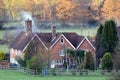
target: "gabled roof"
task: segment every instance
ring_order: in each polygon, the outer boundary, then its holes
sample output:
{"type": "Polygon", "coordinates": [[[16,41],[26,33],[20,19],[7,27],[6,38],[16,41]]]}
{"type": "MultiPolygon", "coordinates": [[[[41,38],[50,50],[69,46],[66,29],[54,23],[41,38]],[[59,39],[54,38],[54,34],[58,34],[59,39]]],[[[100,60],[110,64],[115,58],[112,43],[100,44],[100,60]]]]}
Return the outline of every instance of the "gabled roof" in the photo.
{"type": "Polygon", "coordinates": [[[77,49],[81,46],[84,41],[87,40],[88,42],[95,51],[96,49],[92,43],[94,42],[90,43],[92,42],[87,38],[89,37],[84,37],[84,38],[79,44],[77,47],[77,49]]]}
{"type": "Polygon", "coordinates": [[[32,33],[27,33],[23,31],[16,37],[16,38],[13,42],[9,47],[19,50],[23,50],[24,48],[32,38],[34,34],[32,33]]]}
{"type": "MultiPolygon", "coordinates": [[[[80,36],[75,33],[71,33],[73,32],[69,33],[64,32],[62,33],[57,33],[55,38],[53,40],[52,37],[52,33],[29,33],[25,34],[27,33],[22,31],[10,46],[10,48],[13,48],[18,50],[22,50],[28,45],[32,38],[36,35],[38,38],[42,43],[46,49],[48,49],[52,47],[54,44],[55,46],[55,43],[59,40],[62,35],[67,41],[74,49],[78,47],[83,39],[84,39],[84,36],[80,36]]],[[[93,42],[89,41],[91,45],[93,44],[91,43],[93,42]]]]}
{"type": "Polygon", "coordinates": [[[71,43],[75,48],[78,46],[79,42],[81,42],[84,37],[82,36],[80,36],[75,33],[63,33],[63,34],[71,43]]]}
{"type": "Polygon", "coordinates": [[[49,48],[51,46],[52,34],[50,33],[37,33],[38,36],[45,45],[49,48]]]}

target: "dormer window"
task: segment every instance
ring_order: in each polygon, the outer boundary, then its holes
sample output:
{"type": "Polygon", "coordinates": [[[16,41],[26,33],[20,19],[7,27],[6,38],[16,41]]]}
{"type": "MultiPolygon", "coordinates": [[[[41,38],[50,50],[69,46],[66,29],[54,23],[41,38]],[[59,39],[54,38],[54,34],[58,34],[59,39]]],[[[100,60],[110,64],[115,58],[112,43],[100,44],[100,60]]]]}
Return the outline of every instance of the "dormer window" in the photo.
{"type": "Polygon", "coordinates": [[[62,37],[61,39],[61,44],[63,44],[64,43],[64,39],[62,37]]]}

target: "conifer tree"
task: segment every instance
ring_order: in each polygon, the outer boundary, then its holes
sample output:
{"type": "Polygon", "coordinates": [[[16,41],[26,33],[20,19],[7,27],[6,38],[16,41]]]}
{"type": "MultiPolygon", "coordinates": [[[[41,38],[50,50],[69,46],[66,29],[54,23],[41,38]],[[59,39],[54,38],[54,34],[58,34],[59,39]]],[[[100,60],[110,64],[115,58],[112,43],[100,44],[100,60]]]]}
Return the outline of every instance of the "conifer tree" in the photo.
{"type": "Polygon", "coordinates": [[[101,41],[101,36],[103,28],[103,25],[101,24],[97,31],[95,42],[96,52],[96,56],[97,64],[98,66],[100,55],[100,47],[101,43],[100,39],[101,41]]]}
{"type": "Polygon", "coordinates": [[[102,56],[101,54],[102,57],[106,51],[107,52],[113,53],[115,48],[116,48],[116,46],[118,42],[118,38],[116,25],[114,21],[113,20],[109,20],[105,22],[104,27],[102,31],[101,38],[101,44],[100,48],[102,56]]]}

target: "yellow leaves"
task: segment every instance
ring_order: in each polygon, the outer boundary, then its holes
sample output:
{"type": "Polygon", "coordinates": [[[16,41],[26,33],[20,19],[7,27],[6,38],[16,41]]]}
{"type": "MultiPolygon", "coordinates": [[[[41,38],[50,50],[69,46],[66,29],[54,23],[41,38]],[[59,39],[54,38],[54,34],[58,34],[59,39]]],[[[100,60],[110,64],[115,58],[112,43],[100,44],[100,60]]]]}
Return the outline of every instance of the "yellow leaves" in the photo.
{"type": "Polygon", "coordinates": [[[0,50],[0,61],[4,59],[5,57],[4,53],[0,50]]]}
{"type": "Polygon", "coordinates": [[[92,5],[95,6],[99,6],[103,0],[92,0],[92,5]]]}
{"type": "Polygon", "coordinates": [[[63,20],[67,20],[69,18],[73,16],[73,11],[75,8],[75,3],[71,0],[63,0],[65,1],[62,0],[60,1],[59,2],[59,3],[56,8],[57,13],[57,17],[63,20]]]}
{"type": "Polygon", "coordinates": [[[119,15],[120,17],[120,11],[119,13],[120,9],[120,4],[119,6],[120,3],[118,1],[114,0],[105,0],[102,10],[102,16],[106,19],[104,20],[111,19],[116,19],[119,15]]]}

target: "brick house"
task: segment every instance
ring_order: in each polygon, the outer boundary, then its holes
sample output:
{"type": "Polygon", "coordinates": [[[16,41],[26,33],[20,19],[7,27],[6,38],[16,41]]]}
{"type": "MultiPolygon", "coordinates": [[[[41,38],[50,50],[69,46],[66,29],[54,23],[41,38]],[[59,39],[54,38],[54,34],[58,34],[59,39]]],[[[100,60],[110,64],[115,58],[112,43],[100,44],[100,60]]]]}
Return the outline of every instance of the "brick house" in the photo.
{"type": "Polygon", "coordinates": [[[36,41],[39,46],[39,50],[40,48],[41,52],[47,54],[45,55],[49,55],[51,66],[52,64],[57,65],[62,65],[64,61],[65,53],[65,49],[68,48],[69,48],[73,50],[90,50],[88,51],[92,52],[94,59],[95,57],[95,50],[96,50],[93,44],[94,41],[91,40],[86,37],[75,34],[77,33],[71,32],[70,33],[64,32],[58,33],[56,32],[56,28],[54,25],[52,28],[52,32],[50,33],[33,33],[32,30],[32,21],[28,20],[26,20],[26,31],[22,31],[16,38],[10,46],[10,63],[13,63],[18,64],[16,60],[16,56],[21,56],[19,57],[23,58],[24,54],[25,51],[31,42],[32,41],[36,41]]]}

